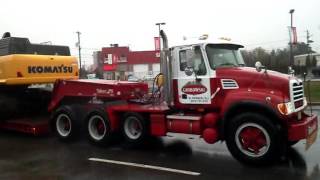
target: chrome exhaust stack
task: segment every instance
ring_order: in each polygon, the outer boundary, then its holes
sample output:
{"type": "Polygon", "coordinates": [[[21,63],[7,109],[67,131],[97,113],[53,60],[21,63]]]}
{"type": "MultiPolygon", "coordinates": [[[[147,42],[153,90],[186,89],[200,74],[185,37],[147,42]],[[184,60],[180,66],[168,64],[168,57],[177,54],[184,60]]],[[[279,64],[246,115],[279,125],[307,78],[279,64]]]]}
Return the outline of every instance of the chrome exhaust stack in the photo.
{"type": "Polygon", "coordinates": [[[160,58],[161,56],[160,63],[160,70],[161,72],[164,76],[164,81],[163,92],[165,101],[169,106],[173,105],[172,98],[172,71],[170,63],[171,63],[170,56],[170,51],[168,47],[168,40],[166,35],[164,31],[162,29],[160,32],[161,39],[162,37],[163,47],[160,53],[161,53],[160,58]]]}

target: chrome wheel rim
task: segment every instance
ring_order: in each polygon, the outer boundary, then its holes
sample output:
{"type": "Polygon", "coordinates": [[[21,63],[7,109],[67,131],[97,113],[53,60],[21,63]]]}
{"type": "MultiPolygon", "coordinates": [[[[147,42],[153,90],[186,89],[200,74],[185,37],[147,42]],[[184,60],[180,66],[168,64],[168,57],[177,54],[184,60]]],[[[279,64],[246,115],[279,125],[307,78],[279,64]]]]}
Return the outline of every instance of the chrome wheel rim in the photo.
{"type": "Polygon", "coordinates": [[[266,129],[259,125],[254,123],[246,123],[244,124],[243,124],[236,130],[235,139],[236,144],[239,150],[244,154],[251,157],[260,157],[264,155],[268,152],[271,143],[269,134],[267,133],[266,129]]]}
{"type": "Polygon", "coordinates": [[[104,120],[101,116],[97,115],[95,115],[91,117],[88,122],[88,131],[90,136],[94,139],[98,141],[103,139],[107,132],[107,130],[106,125],[104,120]]]}
{"type": "Polygon", "coordinates": [[[139,138],[142,134],[142,132],[143,128],[141,123],[138,118],[134,117],[128,117],[125,121],[124,128],[126,135],[131,139],[135,140],[139,138]]]}
{"type": "Polygon", "coordinates": [[[65,137],[69,136],[71,132],[72,128],[71,120],[69,116],[66,114],[59,114],[56,121],[56,126],[57,132],[58,132],[60,136],[65,137]]]}

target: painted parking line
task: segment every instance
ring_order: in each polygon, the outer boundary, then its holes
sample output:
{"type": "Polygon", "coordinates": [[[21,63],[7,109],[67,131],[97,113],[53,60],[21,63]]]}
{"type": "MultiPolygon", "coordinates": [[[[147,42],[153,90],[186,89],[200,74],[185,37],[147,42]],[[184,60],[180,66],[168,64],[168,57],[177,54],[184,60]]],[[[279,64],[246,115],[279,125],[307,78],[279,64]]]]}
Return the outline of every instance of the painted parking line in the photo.
{"type": "Polygon", "coordinates": [[[182,170],[177,169],[169,168],[158,166],[149,165],[145,164],[141,164],[129,162],[118,161],[105,159],[95,158],[88,158],[88,160],[92,161],[108,163],[120,165],[122,165],[136,167],[148,169],[152,169],[155,170],[164,171],[176,173],[190,175],[194,176],[198,176],[202,173],[197,172],[182,170]]]}

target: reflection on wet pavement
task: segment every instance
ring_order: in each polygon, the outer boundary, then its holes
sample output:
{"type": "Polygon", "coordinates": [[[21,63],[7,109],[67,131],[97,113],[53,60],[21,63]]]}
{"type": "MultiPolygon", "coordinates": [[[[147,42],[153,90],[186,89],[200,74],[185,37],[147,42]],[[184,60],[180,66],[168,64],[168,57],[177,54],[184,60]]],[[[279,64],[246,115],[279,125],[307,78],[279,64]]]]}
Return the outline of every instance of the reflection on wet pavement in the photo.
{"type": "Polygon", "coordinates": [[[90,157],[145,164],[190,171],[200,172],[202,174],[196,179],[251,180],[283,180],[287,179],[294,180],[320,180],[320,174],[319,166],[320,160],[320,144],[319,139],[316,143],[309,151],[305,152],[303,141],[289,149],[286,157],[278,163],[269,167],[250,167],[243,165],[232,158],[224,143],[218,143],[213,145],[209,145],[195,137],[191,139],[187,136],[181,135],[176,138],[167,137],[165,138],[150,138],[142,147],[133,147],[123,143],[121,139],[107,147],[98,147],[90,145],[86,140],[81,140],[68,144],[60,142],[54,137],[34,137],[4,132],[0,132],[0,139],[1,146],[0,151],[0,179],[39,179],[43,180],[60,179],[130,179],[193,179],[196,177],[181,174],[154,170],[100,163],[96,163],[88,161],[90,157]]]}

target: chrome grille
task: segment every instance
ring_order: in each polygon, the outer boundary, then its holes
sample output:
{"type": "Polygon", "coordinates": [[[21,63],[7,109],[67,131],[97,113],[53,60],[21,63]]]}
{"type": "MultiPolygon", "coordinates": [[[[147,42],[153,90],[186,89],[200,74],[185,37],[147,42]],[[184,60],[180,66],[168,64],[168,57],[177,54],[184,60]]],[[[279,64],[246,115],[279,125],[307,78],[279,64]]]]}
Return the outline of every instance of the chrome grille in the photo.
{"type": "Polygon", "coordinates": [[[304,94],[304,90],[303,83],[301,81],[293,80],[295,81],[291,81],[290,91],[291,97],[291,99],[295,106],[295,110],[296,109],[300,107],[303,106],[304,94]]]}
{"type": "Polygon", "coordinates": [[[301,100],[303,100],[304,95],[303,86],[302,82],[298,83],[293,83],[293,98],[294,102],[301,100]]]}

